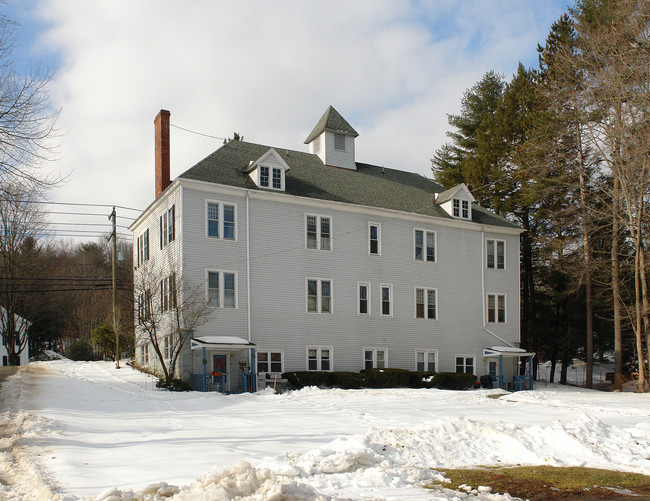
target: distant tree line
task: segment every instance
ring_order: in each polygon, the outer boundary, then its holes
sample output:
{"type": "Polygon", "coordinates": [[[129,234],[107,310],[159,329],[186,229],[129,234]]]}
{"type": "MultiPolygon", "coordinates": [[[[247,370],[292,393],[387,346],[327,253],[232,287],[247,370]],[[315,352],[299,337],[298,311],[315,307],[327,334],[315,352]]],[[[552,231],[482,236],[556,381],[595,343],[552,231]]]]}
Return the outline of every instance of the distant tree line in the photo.
{"type": "Polygon", "coordinates": [[[650,314],[648,286],[650,169],[650,3],[646,0],[580,0],[553,24],[544,45],[538,45],[539,63],[535,69],[521,65],[509,81],[492,70],[464,94],[459,115],[449,115],[449,141],[436,150],[432,160],[434,178],[446,187],[467,182],[478,202],[519,225],[525,230],[521,238],[521,345],[554,365],[561,361],[560,383],[567,383],[567,367],[576,355],[587,361],[587,386],[591,384],[594,357],[610,351],[615,355],[615,387],[620,388],[626,363],[632,363],[639,376],[639,390],[649,390],[650,314]]]}

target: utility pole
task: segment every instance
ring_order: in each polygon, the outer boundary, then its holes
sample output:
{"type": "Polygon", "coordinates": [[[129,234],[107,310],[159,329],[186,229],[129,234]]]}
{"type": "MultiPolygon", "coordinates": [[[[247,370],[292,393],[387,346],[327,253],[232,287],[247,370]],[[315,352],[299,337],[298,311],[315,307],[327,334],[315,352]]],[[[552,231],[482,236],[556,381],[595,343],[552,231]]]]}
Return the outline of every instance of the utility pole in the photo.
{"type": "Polygon", "coordinates": [[[119,340],[117,324],[117,299],[116,276],[116,263],[117,255],[116,232],[116,211],[114,205],[112,212],[108,219],[112,221],[112,231],[111,235],[112,243],[112,295],[113,317],[113,327],[115,335],[115,356],[116,368],[120,369],[119,360],[120,356],[119,347],[119,340]]]}

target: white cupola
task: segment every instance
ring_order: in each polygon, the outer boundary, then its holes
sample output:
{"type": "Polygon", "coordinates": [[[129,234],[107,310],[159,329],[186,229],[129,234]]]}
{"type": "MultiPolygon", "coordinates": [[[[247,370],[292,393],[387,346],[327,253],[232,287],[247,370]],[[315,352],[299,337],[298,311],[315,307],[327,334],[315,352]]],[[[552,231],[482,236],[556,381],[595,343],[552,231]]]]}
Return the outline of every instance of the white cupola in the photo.
{"type": "Polygon", "coordinates": [[[330,105],[313,130],[305,141],[309,148],[310,153],[318,155],[325,165],[353,170],[356,170],[354,141],[358,134],[340,114],[330,105]]]}

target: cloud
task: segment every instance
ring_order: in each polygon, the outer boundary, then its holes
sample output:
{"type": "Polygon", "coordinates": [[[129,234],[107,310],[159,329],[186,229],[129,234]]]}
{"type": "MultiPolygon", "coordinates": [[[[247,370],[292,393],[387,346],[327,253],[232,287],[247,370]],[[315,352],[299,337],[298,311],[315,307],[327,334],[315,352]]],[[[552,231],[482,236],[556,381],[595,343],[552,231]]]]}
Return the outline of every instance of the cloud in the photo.
{"type": "MultiPolygon", "coordinates": [[[[97,0],[89,3],[72,0],[38,0],[34,7],[48,28],[41,34],[40,45],[55,54],[59,62],[52,92],[54,103],[62,108],[62,127],[69,132],[64,139],[63,158],[53,168],[72,173],[69,182],[56,193],[57,200],[108,203],[145,208],[153,198],[153,119],[160,108],[170,109],[172,124],[224,138],[240,131],[248,141],[301,150],[306,149],[302,142],[330,103],[361,133],[357,141],[357,160],[429,174],[431,154],[446,141],[447,113],[457,113],[462,93],[491,68],[510,76],[520,59],[530,65],[536,61],[536,44],[544,41],[551,22],[560,16],[563,5],[558,2],[478,1],[469,2],[364,0],[355,2],[302,0],[270,2],[248,1],[97,0]]],[[[220,146],[221,142],[172,129],[172,178],[178,175],[220,146]]]]}

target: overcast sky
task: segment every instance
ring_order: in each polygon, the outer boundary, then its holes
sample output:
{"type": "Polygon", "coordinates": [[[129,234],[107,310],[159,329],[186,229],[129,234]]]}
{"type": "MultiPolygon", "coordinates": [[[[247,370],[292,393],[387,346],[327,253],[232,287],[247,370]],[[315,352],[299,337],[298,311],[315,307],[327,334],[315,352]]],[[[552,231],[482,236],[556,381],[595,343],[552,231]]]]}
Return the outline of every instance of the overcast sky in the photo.
{"type": "MultiPolygon", "coordinates": [[[[492,68],[510,78],[520,60],[527,66],[537,65],[537,43],[543,43],[551,25],[566,8],[566,0],[407,1],[403,0],[292,1],[142,0],[8,0],[2,9],[19,23],[17,55],[23,60],[45,61],[56,74],[51,87],[52,105],[61,109],[60,124],[64,134],[60,158],[51,169],[69,176],[68,181],[51,195],[54,201],[114,204],[144,209],[154,198],[153,118],[162,107],[171,111],[171,124],[209,135],[230,138],[235,130],[251,142],[306,151],[304,140],[330,103],[360,133],[356,141],[357,160],[431,176],[430,157],[446,141],[447,114],[458,112],[462,93],[492,68]]],[[[171,174],[174,178],[219,147],[223,142],[171,128],[171,174]]]]}

